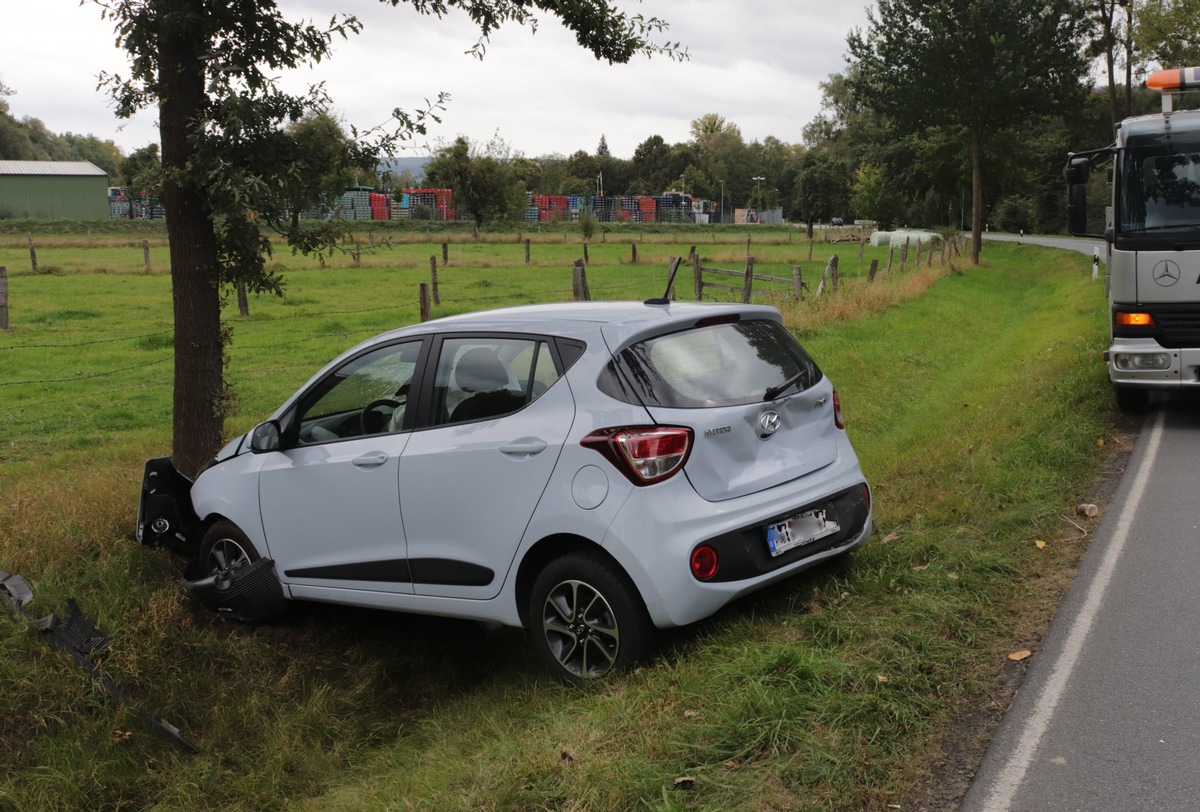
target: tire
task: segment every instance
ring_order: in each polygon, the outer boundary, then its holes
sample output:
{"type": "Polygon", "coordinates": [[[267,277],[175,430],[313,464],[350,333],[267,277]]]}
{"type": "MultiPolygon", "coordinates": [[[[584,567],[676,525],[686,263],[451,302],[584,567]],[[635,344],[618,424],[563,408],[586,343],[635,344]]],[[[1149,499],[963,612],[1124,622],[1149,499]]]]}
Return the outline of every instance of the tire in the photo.
{"type": "Polygon", "coordinates": [[[202,578],[251,564],[259,559],[260,555],[246,536],[238,527],[230,522],[222,520],[210,527],[203,537],[200,547],[198,559],[202,578]]]}
{"type": "Polygon", "coordinates": [[[1131,413],[1143,413],[1149,408],[1150,391],[1146,389],[1123,387],[1116,387],[1114,391],[1118,407],[1122,412],[1131,413]]]}
{"type": "Polygon", "coordinates": [[[624,572],[611,561],[591,553],[581,552],[565,555],[551,562],[538,576],[531,591],[529,610],[529,623],[535,649],[554,676],[564,682],[577,686],[632,667],[646,658],[652,648],[655,629],[637,589],[624,572]]]}

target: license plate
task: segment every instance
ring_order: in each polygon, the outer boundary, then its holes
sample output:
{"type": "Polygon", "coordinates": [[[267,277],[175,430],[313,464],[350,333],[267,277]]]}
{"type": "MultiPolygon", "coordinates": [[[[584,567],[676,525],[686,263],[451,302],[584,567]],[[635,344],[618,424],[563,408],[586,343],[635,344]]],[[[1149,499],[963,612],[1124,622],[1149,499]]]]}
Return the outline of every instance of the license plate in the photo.
{"type": "Polygon", "coordinates": [[[835,519],[827,517],[824,510],[812,510],[795,515],[784,521],[766,526],[767,543],[771,556],[777,556],[797,547],[801,547],[838,532],[841,528],[835,519]]]}

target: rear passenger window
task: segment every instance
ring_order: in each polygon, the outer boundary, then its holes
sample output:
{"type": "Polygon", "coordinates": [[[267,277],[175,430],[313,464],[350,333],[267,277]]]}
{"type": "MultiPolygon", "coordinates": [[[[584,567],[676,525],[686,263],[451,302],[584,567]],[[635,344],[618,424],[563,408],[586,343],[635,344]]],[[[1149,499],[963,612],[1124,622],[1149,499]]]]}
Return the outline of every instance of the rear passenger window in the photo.
{"type": "Polygon", "coordinates": [[[823,377],[818,367],[790,334],[777,321],[755,320],[717,324],[654,338],[635,344],[623,351],[611,362],[598,383],[600,389],[611,396],[627,402],[674,408],[698,408],[744,404],[763,401],[771,389],[796,379],[789,392],[804,391],[823,377]]]}

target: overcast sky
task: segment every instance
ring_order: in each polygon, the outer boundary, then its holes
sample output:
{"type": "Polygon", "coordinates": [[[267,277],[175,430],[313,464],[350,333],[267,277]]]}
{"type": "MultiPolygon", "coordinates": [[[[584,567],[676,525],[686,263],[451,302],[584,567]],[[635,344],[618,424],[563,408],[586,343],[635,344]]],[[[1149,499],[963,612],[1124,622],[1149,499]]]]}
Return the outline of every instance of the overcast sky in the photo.
{"type": "MultiPolygon", "coordinates": [[[[394,107],[414,109],[443,90],[452,96],[442,121],[421,144],[462,135],[485,143],[496,133],[516,151],[527,156],[595,150],[603,134],[614,156],[628,158],[645,138],[660,134],[669,144],[688,140],[690,121],[712,112],[737,125],[748,142],[768,136],[799,144],[802,128],[820,112],[819,82],[844,69],[847,33],[866,24],[866,3],[831,0],[617,0],[627,13],[661,17],[671,24],[663,38],[686,44],[691,58],[684,62],[636,57],[626,66],[598,62],[551,18],[534,32],[512,25],[494,34],[482,62],[465,54],[479,36],[465,15],[453,11],[441,21],[370,0],[278,0],[288,19],[314,19],[324,24],[334,11],[354,14],[364,22],[363,34],[338,44],[331,60],[282,80],[293,89],[313,81],[324,81],[342,121],[364,129],[385,121],[394,107]]],[[[1,0],[4,10],[0,39],[0,80],[17,93],[8,99],[12,115],[40,119],[53,133],[72,132],[113,140],[127,153],[158,139],[154,111],[127,122],[117,120],[95,77],[101,72],[127,73],[127,63],[115,44],[112,24],[101,20],[99,7],[85,0],[1,0]]]]}

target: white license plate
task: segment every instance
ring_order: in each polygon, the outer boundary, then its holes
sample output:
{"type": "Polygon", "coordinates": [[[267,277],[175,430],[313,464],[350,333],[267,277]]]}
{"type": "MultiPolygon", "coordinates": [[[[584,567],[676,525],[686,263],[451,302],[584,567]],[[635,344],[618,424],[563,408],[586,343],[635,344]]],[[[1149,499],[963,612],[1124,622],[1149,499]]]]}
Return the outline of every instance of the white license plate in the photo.
{"type": "Polygon", "coordinates": [[[782,522],[766,526],[768,548],[772,557],[777,556],[797,547],[801,547],[838,532],[841,528],[835,519],[827,517],[824,510],[813,510],[795,515],[782,522]]]}

